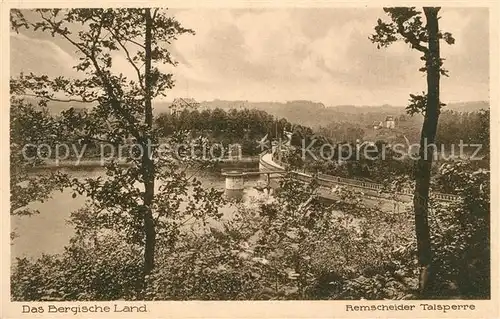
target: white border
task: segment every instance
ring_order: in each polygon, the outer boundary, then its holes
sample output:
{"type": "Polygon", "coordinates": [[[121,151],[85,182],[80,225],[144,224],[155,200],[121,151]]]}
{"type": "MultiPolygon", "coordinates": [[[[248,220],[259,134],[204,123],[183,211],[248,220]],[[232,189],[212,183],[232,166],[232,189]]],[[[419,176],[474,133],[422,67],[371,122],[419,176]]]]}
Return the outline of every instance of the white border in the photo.
{"type": "MultiPolygon", "coordinates": [[[[456,318],[461,317],[498,318],[499,282],[498,270],[499,230],[498,218],[499,196],[491,196],[492,237],[491,242],[492,272],[492,299],[488,301],[466,301],[460,300],[430,301],[430,303],[449,304],[475,304],[476,311],[446,312],[426,311],[368,312],[345,312],[346,305],[396,304],[420,305],[423,301],[256,301],[231,302],[227,301],[214,302],[204,301],[183,301],[147,302],[148,312],[125,315],[118,313],[110,313],[81,315],[45,313],[41,315],[21,314],[22,304],[34,306],[46,306],[51,303],[24,303],[10,302],[10,253],[9,178],[8,130],[9,126],[9,71],[10,67],[9,48],[9,8],[62,7],[113,7],[122,6],[129,7],[152,6],[177,8],[198,7],[215,8],[222,7],[226,8],[261,7],[269,8],[278,7],[365,7],[433,5],[451,7],[490,7],[490,86],[491,132],[491,169],[492,175],[491,190],[492,194],[500,194],[498,169],[500,164],[497,146],[500,134],[499,93],[499,30],[500,22],[498,1],[386,1],[382,2],[372,1],[308,1],[302,0],[272,1],[260,1],[222,0],[201,2],[192,0],[158,1],[144,1],[90,0],[85,1],[8,1],[1,4],[1,24],[0,35],[2,47],[1,54],[1,95],[0,134],[4,148],[0,158],[2,183],[0,187],[2,210],[2,278],[1,282],[2,296],[1,318],[61,317],[86,318],[144,318],[148,317],[179,318],[316,318],[388,317],[409,318],[423,317],[427,318],[438,317],[456,318]]],[[[144,302],[65,302],[56,304],[62,306],[90,305],[95,304],[113,306],[114,304],[123,305],[142,305],[144,302]]]]}

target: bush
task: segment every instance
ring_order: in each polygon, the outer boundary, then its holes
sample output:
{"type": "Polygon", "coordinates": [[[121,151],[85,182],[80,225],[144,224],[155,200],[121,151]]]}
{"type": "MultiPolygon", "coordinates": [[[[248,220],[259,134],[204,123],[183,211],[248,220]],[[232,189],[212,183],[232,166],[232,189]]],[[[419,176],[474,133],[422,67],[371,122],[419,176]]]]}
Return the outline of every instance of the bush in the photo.
{"type": "MultiPolygon", "coordinates": [[[[18,259],[12,274],[12,297],[17,301],[60,300],[114,300],[118,299],[181,300],[346,299],[415,299],[418,295],[418,272],[413,224],[407,213],[390,213],[366,206],[355,192],[339,189],[338,200],[326,204],[318,199],[316,183],[305,185],[286,175],[274,197],[263,198],[244,206],[239,204],[232,218],[194,232],[180,232],[174,242],[165,237],[158,238],[156,256],[156,269],[144,280],[142,272],[142,255],[140,247],[126,241],[126,234],[110,233],[98,235],[92,231],[92,219],[78,219],[85,231],[78,233],[62,255],[44,256],[38,260],[18,259]]],[[[453,174],[462,192],[462,200],[457,203],[431,203],[430,222],[434,255],[434,298],[489,298],[490,291],[489,246],[489,173],[484,171],[469,171],[466,166],[450,167],[442,175],[453,174]]]]}
{"type": "Polygon", "coordinates": [[[117,236],[108,235],[91,244],[76,237],[61,255],[45,255],[35,261],[24,258],[17,260],[11,278],[11,293],[13,301],[21,301],[76,300],[83,301],[98,300],[135,299],[142,286],[142,257],[138,248],[126,244],[117,236]]]}
{"type": "Polygon", "coordinates": [[[434,287],[436,297],[446,298],[451,294],[465,298],[482,299],[490,297],[490,184],[490,174],[488,170],[478,169],[470,163],[462,162],[454,164],[444,165],[441,170],[441,178],[448,181],[450,186],[460,195],[461,201],[453,203],[433,203],[430,218],[430,222],[432,233],[431,239],[434,247],[434,263],[436,278],[436,287],[434,287]]]}

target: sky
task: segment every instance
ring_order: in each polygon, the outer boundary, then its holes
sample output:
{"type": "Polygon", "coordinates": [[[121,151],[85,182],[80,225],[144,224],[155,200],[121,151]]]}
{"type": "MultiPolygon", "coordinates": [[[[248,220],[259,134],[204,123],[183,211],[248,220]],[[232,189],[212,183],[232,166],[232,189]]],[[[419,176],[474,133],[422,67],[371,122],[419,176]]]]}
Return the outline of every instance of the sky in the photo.
{"type": "MultiPolygon", "coordinates": [[[[406,105],[409,93],[419,93],[425,90],[425,74],[418,71],[422,64],[420,52],[412,50],[402,42],[394,44],[388,48],[378,49],[369,39],[378,18],[389,20],[381,8],[317,8],[207,9],[177,9],[167,11],[186,27],[194,30],[196,35],[183,35],[171,45],[172,54],[178,65],[174,68],[165,66],[161,70],[173,72],[176,85],[167,95],[167,101],[179,97],[190,97],[199,101],[216,99],[227,100],[272,101],[309,100],[329,105],[406,105]]],[[[441,8],[440,29],[452,33],[456,40],[454,45],[441,44],[441,54],[451,77],[441,77],[441,99],[446,103],[485,100],[489,100],[489,12],[483,8],[441,8]]],[[[10,33],[11,48],[11,76],[23,71],[52,76],[76,76],[72,67],[77,61],[77,57],[71,48],[63,42],[40,32],[10,33]]],[[[133,75],[132,70],[123,56],[115,56],[113,67],[115,71],[133,75]]]]}

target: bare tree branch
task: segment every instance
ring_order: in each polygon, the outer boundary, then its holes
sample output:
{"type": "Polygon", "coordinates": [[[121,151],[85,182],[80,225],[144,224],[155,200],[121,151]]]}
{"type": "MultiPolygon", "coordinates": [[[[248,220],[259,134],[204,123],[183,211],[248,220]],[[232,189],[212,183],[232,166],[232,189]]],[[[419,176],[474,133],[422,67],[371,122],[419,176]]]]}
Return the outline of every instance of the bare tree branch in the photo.
{"type": "Polygon", "coordinates": [[[113,34],[111,30],[109,30],[115,38],[118,43],[125,53],[128,61],[132,66],[135,70],[138,77],[139,82],[141,89],[145,90],[144,84],[143,81],[143,77],[138,66],[134,63],[127,48],[126,47],[122,42],[117,35],[113,34]]]}
{"type": "Polygon", "coordinates": [[[96,71],[106,89],[107,93],[111,99],[111,103],[114,109],[126,120],[133,135],[138,139],[139,139],[141,135],[134,126],[136,123],[133,119],[133,117],[121,108],[117,99],[114,93],[113,87],[110,84],[108,80],[105,76],[98,63],[95,56],[95,46],[90,53],[85,50],[81,45],[77,43],[72,39],[57,26],[54,23],[54,22],[44,16],[42,12],[39,12],[43,20],[47,22],[52,26],[53,30],[64,37],[68,41],[82,52],[85,56],[91,60],[96,71]]]}

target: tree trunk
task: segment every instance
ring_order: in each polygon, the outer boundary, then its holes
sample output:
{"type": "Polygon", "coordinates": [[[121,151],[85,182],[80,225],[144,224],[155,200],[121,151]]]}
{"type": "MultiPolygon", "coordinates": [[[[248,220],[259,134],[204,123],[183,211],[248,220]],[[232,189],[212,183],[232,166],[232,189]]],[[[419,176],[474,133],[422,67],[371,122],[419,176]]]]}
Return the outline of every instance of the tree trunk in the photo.
{"type": "Polygon", "coordinates": [[[428,51],[426,55],[427,79],[427,103],[424,116],[424,121],[421,134],[419,156],[416,169],[414,199],[415,227],[417,242],[417,248],[418,260],[420,268],[420,278],[419,285],[421,297],[429,297],[429,290],[433,275],[431,270],[432,256],[429,225],[428,222],[428,205],[433,149],[432,145],[435,141],[440,107],[439,94],[440,70],[440,57],[438,31],[438,16],[439,8],[429,7],[425,7],[424,11],[427,21],[427,30],[429,41],[428,51]]]}
{"type": "Polygon", "coordinates": [[[154,258],[156,238],[156,233],[152,210],[154,194],[154,189],[155,177],[154,166],[152,158],[151,141],[152,117],[152,112],[151,89],[152,85],[151,80],[151,51],[152,23],[151,12],[148,7],[145,11],[146,28],[145,31],[145,100],[145,123],[147,128],[141,146],[143,147],[142,166],[142,172],[144,181],[145,191],[143,200],[144,208],[143,214],[144,222],[145,239],[144,262],[144,276],[149,275],[154,267],[154,258]]]}

